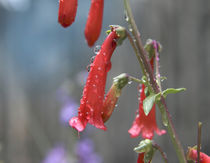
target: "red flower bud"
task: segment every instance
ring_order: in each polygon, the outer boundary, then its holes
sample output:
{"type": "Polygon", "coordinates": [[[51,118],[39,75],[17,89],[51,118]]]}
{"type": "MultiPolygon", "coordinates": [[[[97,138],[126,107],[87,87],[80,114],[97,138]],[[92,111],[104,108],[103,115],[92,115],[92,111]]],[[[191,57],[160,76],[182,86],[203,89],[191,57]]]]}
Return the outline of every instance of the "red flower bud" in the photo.
{"type": "Polygon", "coordinates": [[[103,112],[102,117],[104,122],[106,122],[110,117],[115,107],[119,97],[121,95],[121,91],[124,86],[128,83],[129,79],[127,74],[124,73],[114,78],[114,81],[112,86],[108,92],[105,98],[103,105],[102,114],[103,112]]]}
{"type": "MultiPolygon", "coordinates": [[[[187,155],[187,159],[190,160],[197,161],[197,150],[193,148],[189,148],[188,151],[187,155]]],[[[200,152],[200,163],[210,163],[210,157],[204,153],[200,152]]]]}
{"type": "Polygon", "coordinates": [[[60,0],[59,3],[59,12],[58,21],[62,26],[66,28],[67,27],[71,25],[74,21],[76,16],[77,6],[77,0],[60,0]]]}
{"type": "Polygon", "coordinates": [[[111,62],[110,60],[113,53],[117,45],[116,41],[119,37],[114,29],[112,31],[107,37],[101,47],[101,49],[96,56],[92,64],[91,63],[89,74],[83,92],[83,96],[80,102],[80,106],[78,110],[78,117],[73,117],[69,122],[70,126],[71,126],[76,129],[80,132],[84,130],[86,126],[87,123],[89,123],[96,127],[100,129],[106,130],[102,116],[103,102],[104,101],[105,87],[107,74],[111,67],[111,62]]]}
{"type": "Polygon", "coordinates": [[[96,41],[98,38],[100,34],[102,26],[103,12],[104,4],[104,0],[91,0],[91,6],[90,8],[88,17],[85,29],[85,35],[87,42],[89,46],[93,46],[96,41]]]}

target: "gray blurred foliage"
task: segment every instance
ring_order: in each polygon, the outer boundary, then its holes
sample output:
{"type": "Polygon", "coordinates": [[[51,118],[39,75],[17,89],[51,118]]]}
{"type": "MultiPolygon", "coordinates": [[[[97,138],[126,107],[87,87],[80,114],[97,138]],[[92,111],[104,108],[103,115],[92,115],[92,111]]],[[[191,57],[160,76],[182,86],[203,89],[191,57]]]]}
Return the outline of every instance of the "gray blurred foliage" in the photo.
{"type": "MultiPolygon", "coordinates": [[[[62,126],[59,121],[59,113],[61,106],[56,97],[56,91],[64,85],[78,103],[82,93],[82,87],[77,80],[77,74],[85,69],[90,62],[90,58],[94,55],[93,50],[87,47],[83,34],[90,2],[79,0],[78,12],[75,23],[69,28],[64,29],[57,22],[58,0],[19,0],[21,4],[17,4],[18,0],[0,0],[0,101],[0,159],[5,163],[34,163],[41,162],[49,150],[58,142],[63,142],[68,148],[70,157],[74,154],[74,144],[78,138],[73,130],[69,127],[62,126]]],[[[149,38],[158,40],[164,46],[161,55],[161,74],[168,77],[163,86],[164,88],[171,87],[186,87],[188,91],[175,95],[167,96],[167,102],[180,139],[185,149],[196,144],[197,126],[198,121],[203,121],[202,150],[210,155],[209,131],[210,127],[210,99],[210,75],[209,71],[210,61],[210,0],[131,0],[132,8],[144,42],[149,38]]],[[[137,83],[131,83],[123,91],[117,107],[111,118],[107,123],[108,131],[92,130],[90,135],[94,140],[97,151],[102,155],[105,163],[126,163],[136,162],[137,155],[133,150],[141,138],[131,139],[127,131],[131,126],[135,116],[135,112],[138,108],[137,91],[137,83]]],[[[122,46],[117,48],[112,58],[112,67],[107,80],[107,89],[111,86],[112,78],[124,72],[140,78],[141,76],[138,63],[127,40],[122,46]]],[[[101,44],[105,37],[105,33],[109,24],[118,24],[126,26],[123,13],[123,5],[121,0],[106,0],[105,3],[103,28],[97,44],[101,44]]],[[[167,134],[161,137],[155,136],[155,140],[166,152],[171,163],[177,163],[177,157],[167,134]]],[[[154,162],[161,162],[160,154],[156,153],[154,162]]],[[[158,110],[157,113],[160,128],[164,128],[160,122],[158,110]]]]}

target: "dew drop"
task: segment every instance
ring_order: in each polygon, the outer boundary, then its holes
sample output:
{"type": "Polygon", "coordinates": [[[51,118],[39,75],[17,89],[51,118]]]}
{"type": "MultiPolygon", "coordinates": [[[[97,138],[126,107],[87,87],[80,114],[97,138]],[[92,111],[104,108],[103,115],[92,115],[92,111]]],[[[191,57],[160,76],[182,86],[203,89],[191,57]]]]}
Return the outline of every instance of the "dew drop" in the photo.
{"type": "Polygon", "coordinates": [[[131,79],[128,83],[128,84],[132,84],[132,83],[131,79]]]}
{"type": "Polygon", "coordinates": [[[92,108],[89,110],[92,112],[95,110],[92,108]]]}
{"type": "Polygon", "coordinates": [[[129,31],[132,32],[134,30],[131,28],[129,28],[129,31]]]}
{"type": "Polygon", "coordinates": [[[129,21],[129,19],[128,15],[126,11],[124,11],[124,17],[127,22],[129,21]]]}
{"type": "Polygon", "coordinates": [[[102,116],[104,113],[105,112],[101,112],[102,116]]]}
{"type": "Polygon", "coordinates": [[[98,70],[101,71],[101,67],[98,67],[98,70]]]}
{"type": "Polygon", "coordinates": [[[116,104],[115,107],[118,107],[118,104],[116,104]]]}
{"type": "Polygon", "coordinates": [[[106,54],[104,51],[103,53],[104,57],[106,54]]]}
{"type": "Polygon", "coordinates": [[[101,48],[100,44],[99,46],[98,44],[96,47],[95,45],[94,52],[96,54],[98,54],[101,48]]]}
{"type": "Polygon", "coordinates": [[[92,56],[90,60],[90,61],[92,64],[95,58],[95,56],[92,56]]]}

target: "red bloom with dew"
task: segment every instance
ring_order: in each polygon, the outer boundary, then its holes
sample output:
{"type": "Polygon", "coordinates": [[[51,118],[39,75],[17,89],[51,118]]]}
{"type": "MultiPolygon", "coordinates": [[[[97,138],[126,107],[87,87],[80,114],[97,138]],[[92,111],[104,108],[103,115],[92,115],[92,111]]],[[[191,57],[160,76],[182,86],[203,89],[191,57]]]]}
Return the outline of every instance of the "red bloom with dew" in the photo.
{"type": "Polygon", "coordinates": [[[59,10],[58,21],[62,26],[66,28],[67,27],[69,26],[74,22],[76,15],[78,2],[77,1],[79,0],[60,0],[59,3],[59,10]]]}
{"type": "MultiPolygon", "coordinates": [[[[145,92],[145,86],[146,85],[142,84],[142,88],[140,91],[139,107],[139,111],[138,114],[137,114],[132,126],[128,131],[132,138],[139,136],[141,132],[141,134],[144,139],[152,139],[154,135],[154,131],[159,135],[165,134],[166,132],[165,130],[161,130],[157,127],[156,120],[155,103],[150,112],[147,116],[146,116],[143,109],[143,102],[146,97],[145,92]]],[[[150,63],[152,63],[151,64],[153,68],[153,58],[150,63]]]]}
{"type": "Polygon", "coordinates": [[[119,36],[115,30],[115,28],[112,28],[112,30],[105,40],[101,47],[100,51],[97,54],[93,62],[90,66],[90,69],[88,77],[83,92],[83,96],[80,102],[80,106],[78,110],[78,117],[73,117],[69,122],[70,126],[71,126],[76,129],[80,132],[84,130],[88,122],[97,128],[101,129],[106,130],[102,116],[103,112],[103,104],[105,91],[105,87],[107,75],[108,72],[111,68],[111,57],[117,45],[116,40],[120,38],[119,36]]]}
{"type": "Polygon", "coordinates": [[[91,6],[90,8],[88,17],[85,29],[85,37],[87,41],[87,42],[90,47],[94,45],[94,44],[98,38],[100,34],[102,26],[103,16],[104,0],[91,0],[91,6]]]}
{"type": "MultiPolygon", "coordinates": [[[[198,157],[197,153],[197,150],[193,148],[189,148],[188,150],[187,157],[188,160],[197,161],[197,155],[198,157]]],[[[200,152],[200,163],[210,163],[210,158],[207,154],[200,152]]]]}

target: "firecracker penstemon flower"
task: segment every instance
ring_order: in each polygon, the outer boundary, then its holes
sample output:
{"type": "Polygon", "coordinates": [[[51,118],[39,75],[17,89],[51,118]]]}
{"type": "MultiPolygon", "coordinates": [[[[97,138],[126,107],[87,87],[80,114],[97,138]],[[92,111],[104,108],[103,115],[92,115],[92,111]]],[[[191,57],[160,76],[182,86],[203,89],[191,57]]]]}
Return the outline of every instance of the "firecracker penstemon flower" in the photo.
{"type": "Polygon", "coordinates": [[[105,0],[91,0],[91,5],[87,21],[85,29],[85,37],[89,46],[93,46],[94,44],[98,38],[100,34],[102,26],[103,15],[104,1],[105,0]]]}
{"type": "MultiPolygon", "coordinates": [[[[143,101],[144,101],[146,97],[145,92],[145,88],[146,88],[144,84],[142,84],[142,88],[140,90],[139,107],[138,114],[137,114],[132,126],[128,131],[133,138],[139,136],[141,132],[141,134],[144,139],[152,139],[154,135],[154,131],[159,135],[165,134],[166,132],[167,131],[163,130],[158,129],[156,122],[156,116],[155,111],[156,113],[155,107],[155,103],[153,106],[149,114],[146,116],[143,109],[143,101]]],[[[154,61],[152,58],[150,62],[152,66],[153,69],[154,61]]]]}
{"type": "MultiPolygon", "coordinates": [[[[188,160],[191,160],[196,162],[197,160],[198,155],[197,154],[197,149],[195,148],[188,148],[187,157],[188,160]]],[[[210,158],[207,154],[200,152],[200,163],[210,163],[210,158]]]]}
{"type": "Polygon", "coordinates": [[[76,15],[77,10],[78,0],[61,0],[59,1],[59,5],[58,22],[65,28],[69,26],[74,22],[76,15]]]}
{"type": "MultiPolygon", "coordinates": [[[[91,0],[91,4],[88,16],[84,34],[85,34],[85,36],[87,43],[90,47],[93,46],[99,37],[101,31],[103,18],[104,0],[91,0]]],[[[78,0],[60,0],[59,3],[59,11],[58,22],[65,28],[71,25],[74,21],[76,16],[78,0]]]]}
{"type": "Polygon", "coordinates": [[[101,129],[106,130],[102,116],[103,115],[104,115],[105,110],[103,110],[103,104],[105,91],[106,79],[108,71],[111,69],[111,57],[117,45],[117,41],[120,41],[125,38],[125,29],[121,27],[117,26],[112,26],[111,30],[109,34],[102,45],[100,50],[95,57],[94,62],[90,65],[90,69],[88,77],[83,92],[83,96],[81,100],[80,101],[80,106],[78,110],[78,117],[73,117],[69,122],[70,126],[71,126],[76,129],[80,132],[84,130],[88,122],[97,128],[101,129]]]}

